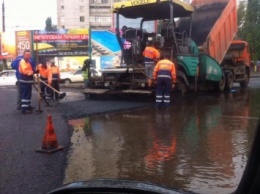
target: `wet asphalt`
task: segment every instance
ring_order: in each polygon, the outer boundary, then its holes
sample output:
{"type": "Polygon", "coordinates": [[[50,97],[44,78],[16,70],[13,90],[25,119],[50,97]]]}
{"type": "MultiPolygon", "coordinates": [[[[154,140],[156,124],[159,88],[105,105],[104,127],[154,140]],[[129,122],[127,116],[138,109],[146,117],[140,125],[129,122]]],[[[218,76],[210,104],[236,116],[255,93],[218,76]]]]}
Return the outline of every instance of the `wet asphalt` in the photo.
{"type": "Polygon", "coordinates": [[[17,193],[22,194],[42,194],[54,189],[62,185],[64,177],[64,170],[66,166],[67,153],[70,146],[70,138],[72,130],[66,122],[72,118],[79,118],[88,115],[100,114],[125,110],[137,109],[149,106],[154,106],[152,101],[142,102],[115,100],[99,100],[85,99],[81,88],[61,88],[61,92],[66,92],[66,97],[58,102],[51,102],[51,107],[48,107],[44,101],[38,102],[37,93],[33,88],[32,104],[35,108],[33,114],[22,115],[20,111],[16,110],[16,96],[17,92],[15,87],[0,87],[0,100],[1,104],[0,115],[1,119],[0,126],[0,193],[11,194],[17,193]],[[49,154],[35,152],[42,147],[42,142],[47,122],[47,115],[51,115],[54,129],[57,137],[58,144],[64,147],[64,150],[49,154]]]}
{"type": "Polygon", "coordinates": [[[64,178],[64,171],[67,164],[67,156],[70,145],[70,140],[73,130],[68,124],[69,119],[84,117],[90,115],[97,115],[112,112],[117,112],[154,106],[154,101],[144,101],[106,100],[98,100],[86,99],[82,92],[82,88],[61,88],[61,92],[66,92],[66,97],[58,102],[52,102],[49,108],[44,101],[38,102],[37,93],[33,88],[32,105],[36,107],[33,114],[22,115],[21,112],[16,110],[16,98],[17,92],[15,87],[0,87],[0,119],[1,117],[0,127],[0,193],[11,194],[17,193],[22,194],[42,194],[52,190],[62,185],[64,178]],[[42,142],[47,122],[47,115],[52,116],[54,130],[57,136],[58,145],[65,147],[63,150],[50,154],[46,154],[35,152],[42,147],[42,142]],[[42,112],[38,113],[40,109],[42,112]]]}

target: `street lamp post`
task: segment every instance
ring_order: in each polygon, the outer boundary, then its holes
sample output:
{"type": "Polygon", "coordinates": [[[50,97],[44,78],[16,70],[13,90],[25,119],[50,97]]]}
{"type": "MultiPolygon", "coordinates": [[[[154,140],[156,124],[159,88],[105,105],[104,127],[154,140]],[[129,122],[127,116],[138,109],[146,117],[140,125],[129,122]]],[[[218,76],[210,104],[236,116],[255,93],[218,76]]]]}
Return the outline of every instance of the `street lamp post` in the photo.
{"type": "Polygon", "coordinates": [[[5,32],[5,9],[4,0],[3,0],[2,7],[2,31],[5,32]]]}
{"type": "MultiPolygon", "coordinates": [[[[5,32],[5,7],[4,0],[3,0],[2,7],[2,31],[5,32]]],[[[5,59],[3,59],[3,69],[7,69],[7,60],[5,59]]],[[[3,45],[2,47],[3,41],[2,42],[2,37],[1,35],[1,39],[0,42],[1,40],[0,49],[1,50],[0,55],[2,55],[3,50],[2,52],[3,45]]]]}

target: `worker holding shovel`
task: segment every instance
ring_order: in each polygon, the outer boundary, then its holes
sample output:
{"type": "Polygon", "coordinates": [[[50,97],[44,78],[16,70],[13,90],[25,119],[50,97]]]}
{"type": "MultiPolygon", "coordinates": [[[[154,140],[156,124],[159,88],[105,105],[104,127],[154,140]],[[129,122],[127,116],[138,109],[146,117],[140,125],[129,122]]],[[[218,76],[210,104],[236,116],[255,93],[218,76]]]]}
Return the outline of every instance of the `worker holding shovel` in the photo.
{"type": "Polygon", "coordinates": [[[46,99],[48,102],[50,99],[50,94],[49,92],[50,90],[46,85],[48,82],[49,75],[51,74],[50,69],[47,65],[45,60],[43,60],[38,66],[39,73],[41,82],[40,83],[40,94],[41,98],[46,99]],[[42,83],[45,82],[46,84],[42,83]]]}
{"type": "Polygon", "coordinates": [[[56,66],[54,61],[51,61],[51,64],[49,68],[48,75],[48,83],[40,79],[40,82],[45,85],[47,86],[48,90],[48,96],[49,94],[51,99],[52,98],[54,97],[55,100],[63,99],[66,95],[66,93],[58,91],[60,90],[59,84],[60,78],[60,72],[58,67],[56,66]]]}

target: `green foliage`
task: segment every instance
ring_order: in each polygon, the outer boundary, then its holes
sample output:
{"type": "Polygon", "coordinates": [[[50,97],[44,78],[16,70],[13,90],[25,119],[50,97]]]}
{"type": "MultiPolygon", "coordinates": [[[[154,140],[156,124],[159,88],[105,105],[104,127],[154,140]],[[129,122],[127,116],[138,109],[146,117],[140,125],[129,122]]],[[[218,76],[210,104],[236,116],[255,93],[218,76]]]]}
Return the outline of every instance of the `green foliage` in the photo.
{"type": "Polygon", "coordinates": [[[246,6],[245,2],[241,2],[238,8],[237,14],[238,20],[238,35],[241,31],[241,27],[242,28],[245,21],[246,10],[246,6]]]}
{"type": "Polygon", "coordinates": [[[52,21],[51,17],[48,17],[45,22],[46,25],[45,28],[46,31],[53,31],[57,30],[57,26],[56,25],[52,25],[52,21]]]}
{"type": "Polygon", "coordinates": [[[255,61],[260,59],[260,8],[260,0],[249,0],[247,4],[247,5],[243,2],[240,3],[238,11],[238,33],[237,35],[239,39],[242,39],[248,42],[250,46],[251,56],[252,54],[252,59],[255,61]]]}

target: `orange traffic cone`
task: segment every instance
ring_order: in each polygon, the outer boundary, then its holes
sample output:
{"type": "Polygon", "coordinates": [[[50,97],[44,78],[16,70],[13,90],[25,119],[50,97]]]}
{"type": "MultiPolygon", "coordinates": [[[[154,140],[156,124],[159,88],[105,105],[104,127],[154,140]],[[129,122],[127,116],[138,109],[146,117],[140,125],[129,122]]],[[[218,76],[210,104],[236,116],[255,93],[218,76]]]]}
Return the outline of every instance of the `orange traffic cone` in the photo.
{"type": "Polygon", "coordinates": [[[42,145],[41,149],[36,150],[36,152],[51,153],[58,151],[63,149],[63,147],[58,145],[56,134],[53,127],[52,120],[52,116],[50,115],[48,115],[47,120],[47,125],[45,129],[45,133],[43,138],[42,145]]]}

